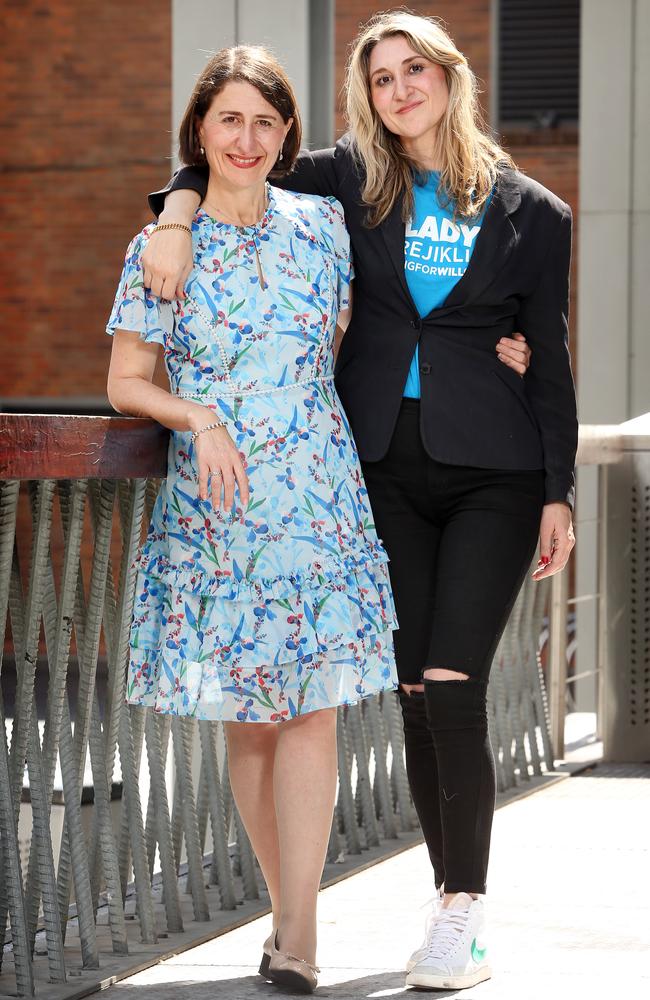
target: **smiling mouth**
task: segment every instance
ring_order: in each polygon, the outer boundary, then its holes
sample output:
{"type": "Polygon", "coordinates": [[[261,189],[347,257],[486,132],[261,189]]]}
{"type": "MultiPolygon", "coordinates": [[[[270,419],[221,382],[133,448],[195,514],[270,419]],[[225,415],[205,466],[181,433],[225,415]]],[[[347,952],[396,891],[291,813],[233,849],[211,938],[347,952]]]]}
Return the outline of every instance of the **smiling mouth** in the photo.
{"type": "Polygon", "coordinates": [[[398,114],[403,114],[408,112],[414,109],[414,108],[419,107],[422,101],[418,101],[410,104],[402,108],[397,111],[398,114]]]}
{"type": "Polygon", "coordinates": [[[246,158],[237,156],[233,154],[226,154],[229,160],[237,167],[241,169],[249,169],[255,166],[261,161],[262,157],[250,157],[246,158]]]}

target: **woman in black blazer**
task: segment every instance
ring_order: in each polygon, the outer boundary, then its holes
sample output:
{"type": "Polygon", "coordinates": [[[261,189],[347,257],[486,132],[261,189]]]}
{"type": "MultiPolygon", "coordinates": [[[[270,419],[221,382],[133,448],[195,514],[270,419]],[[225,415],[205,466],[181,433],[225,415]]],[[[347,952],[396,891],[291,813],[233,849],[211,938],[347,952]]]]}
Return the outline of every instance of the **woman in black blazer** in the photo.
{"type": "MultiPolygon", "coordinates": [[[[534,578],[539,580],[563,569],[571,550],[577,420],[568,346],[568,291],[572,211],[557,196],[518,172],[508,155],[486,134],[477,113],[475,80],[464,58],[435,20],[398,12],[376,16],[359,34],[348,68],[347,91],[351,132],[332,149],[302,154],[286,186],[301,192],[335,196],[342,202],[353,248],[355,271],[353,314],[338,357],[335,382],[355,435],[377,528],[387,548],[400,628],[395,637],[410,785],[432,862],[437,890],[423,944],[409,959],[407,984],[432,988],[465,988],[490,977],[483,902],[495,792],[494,762],[488,736],[486,692],[492,657],[539,540],[540,556],[534,578]],[[530,368],[523,379],[502,361],[518,329],[533,347],[530,368]]],[[[150,201],[156,213],[171,190],[164,221],[187,222],[197,204],[186,188],[205,194],[205,173],[188,167],[150,201]]],[[[178,274],[167,262],[178,255],[178,232],[151,239],[144,281],[168,297],[178,274]]]]}

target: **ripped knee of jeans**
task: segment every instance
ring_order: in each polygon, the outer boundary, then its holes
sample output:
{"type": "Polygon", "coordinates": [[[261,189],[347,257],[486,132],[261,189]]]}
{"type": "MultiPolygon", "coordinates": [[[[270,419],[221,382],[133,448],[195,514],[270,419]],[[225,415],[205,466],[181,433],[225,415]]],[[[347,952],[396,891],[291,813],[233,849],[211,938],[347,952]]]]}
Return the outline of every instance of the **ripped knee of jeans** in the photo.
{"type": "Polygon", "coordinates": [[[456,669],[449,667],[425,667],[422,672],[423,681],[450,681],[454,682],[463,681],[467,681],[471,679],[468,674],[456,669]]]}

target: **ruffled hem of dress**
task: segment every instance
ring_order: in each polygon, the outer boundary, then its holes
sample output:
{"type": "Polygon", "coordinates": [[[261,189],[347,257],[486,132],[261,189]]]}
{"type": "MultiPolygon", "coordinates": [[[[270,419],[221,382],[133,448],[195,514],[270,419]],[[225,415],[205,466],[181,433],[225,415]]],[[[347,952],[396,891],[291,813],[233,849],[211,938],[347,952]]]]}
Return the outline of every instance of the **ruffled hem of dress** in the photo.
{"type": "Polygon", "coordinates": [[[280,722],[321,709],[350,705],[383,692],[394,691],[398,685],[391,634],[368,636],[361,650],[357,644],[349,643],[320,655],[286,663],[276,667],[243,667],[222,673],[218,670],[206,670],[206,662],[184,661],[179,672],[178,657],[169,656],[165,650],[132,650],[126,703],[152,709],[156,713],[195,718],[208,721],[280,722]]]}
{"type": "Polygon", "coordinates": [[[397,621],[386,561],[355,569],[346,576],[324,581],[318,588],[305,592],[295,589],[285,597],[238,601],[229,597],[187,592],[168,585],[165,581],[142,572],[138,575],[131,632],[131,645],[134,650],[158,651],[164,649],[177,657],[179,673],[188,661],[205,663],[207,669],[256,668],[269,665],[276,669],[286,663],[324,654],[351,642],[364,649],[368,637],[396,630],[397,621]]]}
{"type": "Polygon", "coordinates": [[[289,598],[297,592],[306,593],[345,581],[350,575],[373,566],[389,563],[388,556],[380,544],[366,541],[364,548],[359,554],[345,553],[337,563],[325,552],[322,560],[315,560],[308,567],[296,572],[281,574],[274,577],[237,576],[233,570],[215,570],[213,574],[192,565],[190,561],[179,565],[172,563],[166,555],[155,551],[156,543],[144,544],[134,561],[135,567],[142,573],[160,580],[170,587],[191,593],[237,601],[248,601],[273,600],[289,598]]]}

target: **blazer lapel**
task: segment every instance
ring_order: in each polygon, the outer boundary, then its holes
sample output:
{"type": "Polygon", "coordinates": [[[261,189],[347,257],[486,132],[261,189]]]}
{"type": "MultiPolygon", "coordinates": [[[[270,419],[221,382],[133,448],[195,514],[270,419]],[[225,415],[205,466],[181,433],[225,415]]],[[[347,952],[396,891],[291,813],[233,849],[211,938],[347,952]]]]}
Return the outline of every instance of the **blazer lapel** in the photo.
{"type": "Polygon", "coordinates": [[[404,256],[405,236],[405,227],[402,217],[402,210],[403,198],[399,197],[385,220],[380,224],[379,228],[385,242],[388,253],[395,270],[396,274],[404,295],[416,316],[417,311],[409,290],[405,275],[405,260],[404,256]]]}
{"type": "MultiPolygon", "coordinates": [[[[499,174],[491,202],[486,212],[476,244],[465,274],[456,284],[443,304],[428,315],[435,316],[473,301],[495,278],[504,265],[517,242],[518,234],[510,218],[520,204],[521,196],[515,173],[512,169],[506,168],[499,174]]],[[[403,293],[413,312],[418,313],[409,291],[405,275],[404,247],[405,241],[405,226],[402,220],[402,199],[399,198],[389,215],[379,227],[403,293]]]]}
{"type": "Polygon", "coordinates": [[[451,291],[440,310],[433,310],[433,314],[472,302],[496,277],[506,262],[518,239],[518,234],[509,216],[519,207],[521,195],[514,171],[507,169],[499,175],[490,205],[488,206],[474,250],[465,273],[451,291]]]}

